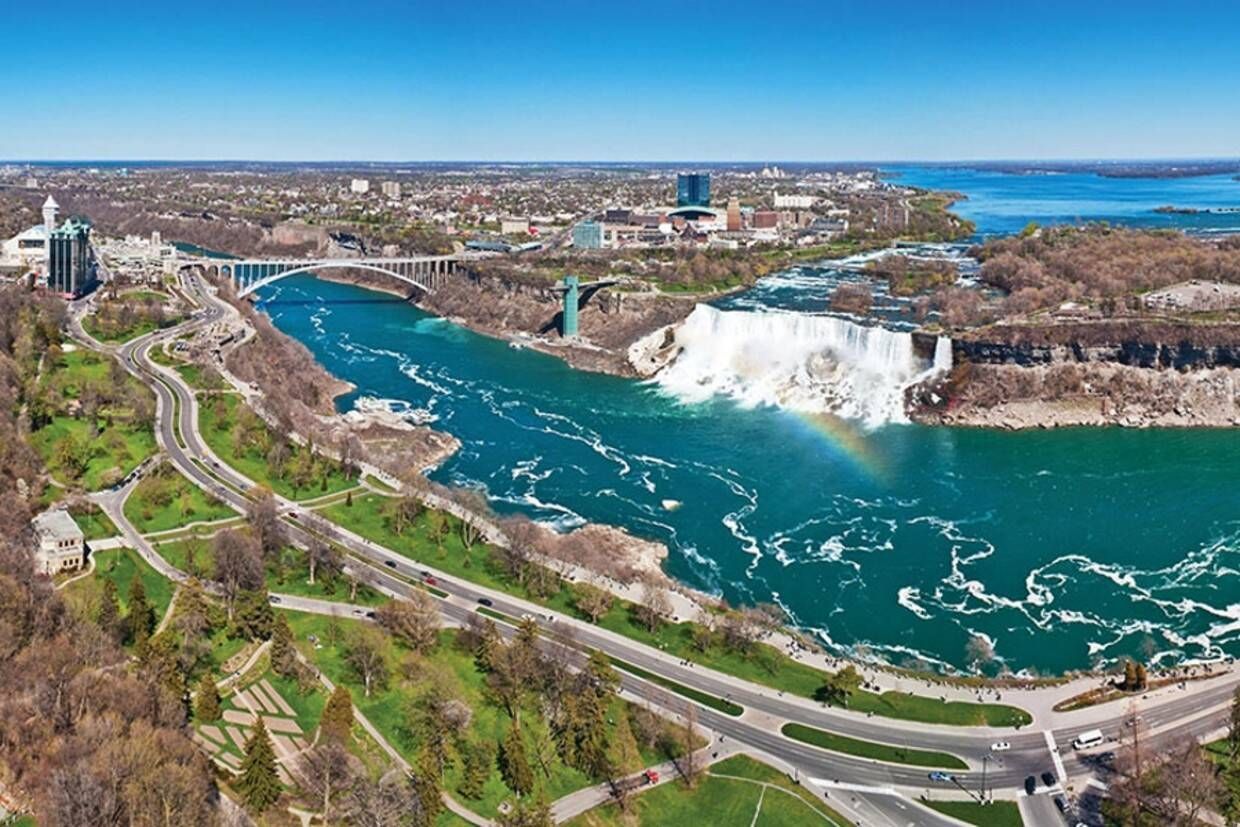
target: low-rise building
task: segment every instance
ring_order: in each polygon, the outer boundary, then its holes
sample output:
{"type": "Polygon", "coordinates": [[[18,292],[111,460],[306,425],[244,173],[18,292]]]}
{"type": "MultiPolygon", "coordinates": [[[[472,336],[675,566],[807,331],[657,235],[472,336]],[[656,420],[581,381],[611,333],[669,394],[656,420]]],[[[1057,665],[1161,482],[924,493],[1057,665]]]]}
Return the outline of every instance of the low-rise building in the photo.
{"type": "Polygon", "coordinates": [[[67,512],[61,508],[43,512],[34,518],[33,525],[38,541],[35,552],[36,567],[40,572],[50,575],[65,571],[78,569],[86,565],[84,535],[81,529],[67,512]]]}
{"type": "Polygon", "coordinates": [[[582,221],[574,226],[572,232],[573,246],[578,249],[601,249],[604,245],[604,239],[603,224],[596,221],[582,221]]]}
{"type": "Polygon", "coordinates": [[[503,218],[500,222],[500,231],[502,235],[523,234],[527,234],[530,230],[530,218],[503,218]]]}
{"type": "Polygon", "coordinates": [[[370,187],[370,183],[368,179],[356,178],[351,180],[350,189],[351,192],[357,194],[365,194],[369,192],[370,187]]]}

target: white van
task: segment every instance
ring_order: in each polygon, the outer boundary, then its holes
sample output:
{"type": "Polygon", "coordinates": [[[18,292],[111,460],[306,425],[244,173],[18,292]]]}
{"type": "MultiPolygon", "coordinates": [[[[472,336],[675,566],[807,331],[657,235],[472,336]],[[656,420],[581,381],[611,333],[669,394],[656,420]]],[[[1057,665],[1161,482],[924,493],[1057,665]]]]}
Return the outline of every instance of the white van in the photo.
{"type": "Polygon", "coordinates": [[[1105,740],[1102,732],[1098,729],[1083,732],[1073,741],[1072,745],[1075,750],[1082,750],[1091,748],[1102,744],[1105,740]]]}

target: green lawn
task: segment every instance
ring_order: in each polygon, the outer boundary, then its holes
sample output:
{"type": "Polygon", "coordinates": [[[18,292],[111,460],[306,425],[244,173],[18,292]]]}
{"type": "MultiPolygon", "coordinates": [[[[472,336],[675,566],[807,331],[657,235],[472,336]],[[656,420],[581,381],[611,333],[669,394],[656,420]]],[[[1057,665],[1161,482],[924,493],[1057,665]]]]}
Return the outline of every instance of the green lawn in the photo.
{"type": "Polygon", "coordinates": [[[127,374],[118,388],[113,376],[110,358],[84,348],[62,353],[56,364],[45,364],[39,387],[46,398],[50,420],[31,435],[30,442],[59,481],[91,491],[100,489],[120,479],[157,450],[153,430],[147,424],[135,425],[128,394],[139,394],[153,401],[151,392],[127,374]],[[73,400],[81,400],[88,389],[99,403],[93,424],[79,411],[71,415],[73,400]]]}
{"type": "MultiPolygon", "coordinates": [[[[354,600],[350,601],[350,583],[346,577],[340,576],[326,580],[319,576],[313,585],[309,583],[309,572],[303,551],[289,546],[278,557],[267,564],[267,589],[272,592],[343,602],[355,602],[359,605],[376,606],[386,602],[388,598],[365,584],[359,584],[354,600]]],[[[156,551],[174,567],[203,579],[212,579],[214,568],[211,539],[182,539],[156,544],[156,551]]]]}
{"type": "Polygon", "coordinates": [[[164,464],[146,476],[134,489],[124,504],[124,514],[141,533],[148,533],[169,530],[193,523],[225,519],[237,516],[236,512],[201,489],[168,465],[164,464]]]}
{"type": "Polygon", "coordinates": [[[970,801],[923,801],[922,803],[934,810],[956,819],[981,827],[1023,827],[1024,823],[1017,804],[1010,801],[998,801],[985,805],[970,801]]]}
{"type": "Polygon", "coordinates": [[[158,450],[153,432],[144,428],[139,430],[115,419],[109,428],[104,419],[97,420],[98,434],[85,420],[56,415],[51,422],[31,435],[30,441],[58,480],[67,484],[76,484],[88,491],[99,490],[121,479],[158,450]],[[57,446],[67,440],[78,447],[79,455],[84,460],[80,473],[63,462],[57,454],[57,446]]]}
{"type": "Polygon", "coordinates": [[[159,329],[159,325],[148,319],[137,320],[132,324],[126,326],[106,329],[100,325],[93,313],[83,319],[82,326],[85,331],[100,342],[117,344],[127,342],[133,339],[159,329]]]}
{"type": "Polygon", "coordinates": [[[237,394],[215,394],[199,399],[199,424],[202,436],[212,450],[223,460],[245,476],[287,498],[298,500],[309,499],[344,490],[357,484],[342,473],[335,463],[324,457],[305,459],[303,455],[307,448],[289,445],[288,454],[282,473],[274,474],[268,460],[269,450],[277,438],[260,420],[246,409],[247,417],[240,414],[244,404],[237,394]],[[236,440],[238,420],[248,423],[244,439],[236,440]],[[300,484],[296,481],[296,471],[300,466],[306,469],[300,484]]]}
{"type": "MultiPolygon", "coordinates": [[[[389,687],[375,690],[367,699],[361,685],[344,661],[343,640],[331,631],[333,624],[340,633],[362,622],[286,611],[299,647],[332,681],[349,686],[356,706],[407,760],[415,761],[418,744],[406,727],[404,711],[412,698],[416,698],[433,680],[450,688],[450,693],[466,702],[473,710],[468,729],[473,737],[497,745],[511,726],[507,713],[494,703],[485,685],[485,676],[477,669],[472,654],[457,648],[454,630],[443,630],[438,647],[428,658],[418,658],[390,639],[388,657],[393,666],[389,687]],[[320,649],[307,641],[309,633],[317,636],[320,649]]],[[[535,768],[537,788],[551,801],[596,782],[578,771],[563,764],[553,748],[543,750],[548,772],[535,768]]],[[[444,788],[476,813],[494,818],[501,803],[513,796],[494,767],[479,800],[466,799],[456,791],[461,781],[461,761],[454,761],[444,776],[444,788]]],[[[521,716],[529,754],[534,757],[539,743],[551,743],[548,728],[536,706],[531,705],[521,716]]],[[[608,718],[627,713],[628,705],[617,699],[608,718]]],[[[663,759],[659,754],[643,753],[643,761],[651,764],[663,759]]]]}
{"type": "MultiPolygon", "coordinates": [[[[383,508],[391,499],[375,494],[355,496],[351,507],[340,502],[319,510],[325,517],[400,554],[458,577],[540,603],[568,615],[585,619],[573,604],[571,593],[566,587],[547,599],[538,599],[497,569],[489,546],[480,542],[467,551],[460,538],[458,520],[446,516],[450,529],[440,545],[432,537],[430,512],[423,513],[400,535],[393,530],[383,508]]],[[[666,623],[653,633],[635,619],[631,604],[617,600],[609,612],[599,619],[598,625],[618,634],[742,679],[813,699],[824,683],[824,672],[793,659],[768,644],[757,643],[746,656],[716,644],[702,651],[694,646],[695,625],[691,622],[666,623]]],[[[850,697],[849,709],[904,720],[966,726],[1013,726],[1031,723],[1028,713],[1012,706],[966,702],[943,702],[935,698],[897,692],[875,693],[860,689],[850,697]]]]}
{"type": "Polygon", "coordinates": [[[70,513],[76,523],[83,532],[86,542],[115,536],[120,533],[117,528],[102,510],[92,503],[87,502],[70,508],[70,513]]]}
{"type": "Polygon", "coordinates": [[[111,579],[116,583],[119,601],[123,611],[128,611],[127,601],[130,583],[136,575],[141,577],[148,600],[155,609],[158,619],[162,619],[170,603],[174,589],[173,584],[154,570],[133,549],[118,549],[92,552],[96,567],[95,576],[73,582],[65,588],[86,599],[92,599],[101,587],[100,578],[111,579]]]}
{"type": "Polygon", "coordinates": [[[737,755],[713,765],[692,791],[677,780],[637,794],[628,801],[628,814],[622,813],[616,804],[608,804],[583,814],[567,823],[572,827],[619,827],[630,824],[695,827],[800,827],[804,825],[846,827],[850,822],[779,771],[744,755],[737,755]]]}
{"type": "Polygon", "coordinates": [[[963,760],[946,753],[913,749],[852,738],[796,723],[789,723],[784,725],[781,731],[786,737],[828,750],[886,762],[934,768],[967,770],[968,766],[963,760]]]}

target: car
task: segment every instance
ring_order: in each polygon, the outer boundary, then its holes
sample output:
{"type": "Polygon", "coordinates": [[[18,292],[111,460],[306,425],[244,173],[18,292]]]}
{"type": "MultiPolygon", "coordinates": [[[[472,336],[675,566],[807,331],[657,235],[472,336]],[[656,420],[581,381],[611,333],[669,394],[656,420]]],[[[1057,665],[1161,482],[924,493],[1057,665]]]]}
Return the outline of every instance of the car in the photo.
{"type": "Polygon", "coordinates": [[[954,779],[951,774],[938,771],[933,771],[928,774],[928,778],[932,781],[941,782],[950,782],[954,779]]]}
{"type": "Polygon", "coordinates": [[[488,607],[493,606],[493,601],[486,597],[481,597],[477,599],[477,603],[483,606],[488,607]]]}
{"type": "Polygon", "coordinates": [[[365,616],[368,618],[373,619],[376,617],[376,613],[373,611],[367,611],[365,616]]]}
{"type": "Polygon", "coordinates": [[[1048,771],[1041,774],[1041,779],[1044,785],[1048,787],[1053,787],[1056,783],[1056,776],[1051,772],[1048,771]]]}
{"type": "Polygon", "coordinates": [[[280,597],[276,595],[269,595],[269,602],[275,604],[280,603],[280,597]]]}
{"type": "Polygon", "coordinates": [[[430,571],[426,570],[422,570],[420,575],[424,578],[430,578],[432,575],[430,571]]]}
{"type": "Polygon", "coordinates": [[[391,560],[385,560],[384,565],[388,567],[393,569],[397,568],[396,562],[391,560]]]}
{"type": "Polygon", "coordinates": [[[1056,807],[1061,813],[1065,813],[1068,808],[1067,802],[1064,796],[1060,795],[1056,795],[1053,800],[1056,807]]]}
{"type": "Polygon", "coordinates": [[[432,576],[424,577],[424,582],[428,585],[433,586],[437,584],[437,580],[432,576]]]}
{"type": "Polygon", "coordinates": [[[1033,775],[1026,777],[1024,784],[1024,789],[1028,795],[1033,795],[1037,785],[1037,780],[1033,775]]]}
{"type": "Polygon", "coordinates": [[[993,743],[989,748],[993,752],[1001,752],[1010,750],[1011,746],[1010,742],[1002,741],[993,743]]]}

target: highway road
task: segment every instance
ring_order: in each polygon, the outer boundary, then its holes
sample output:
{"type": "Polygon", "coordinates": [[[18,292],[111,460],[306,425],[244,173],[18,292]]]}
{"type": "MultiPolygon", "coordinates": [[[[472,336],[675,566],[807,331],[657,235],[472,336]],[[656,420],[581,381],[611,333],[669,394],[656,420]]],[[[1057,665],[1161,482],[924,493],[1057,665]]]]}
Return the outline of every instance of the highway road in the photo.
{"type": "MultiPolygon", "coordinates": [[[[484,597],[496,611],[513,618],[532,616],[549,636],[568,628],[579,644],[601,650],[645,670],[743,706],[747,713],[738,719],[703,706],[697,710],[700,723],[719,734],[759,750],[798,770],[803,778],[845,782],[872,788],[854,793],[868,813],[867,824],[959,824],[906,801],[871,791],[898,788],[906,793],[924,790],[930,783],[925,769],[888,764],[825,751],[782,737],[775,722],[795,721],[853,737],[905,747],[945,751],[963,757],[973,769],[957,774],[971,790],[979,787],[982,756],[990,756],[987,786],[1011,797],[1027,777],[1056,769],[1044,732],[937,726],[861,715],[783,694],[699,666],[687,665],[667,654],[572,618],[466,581],[459,581],[324,521],[313,524],[355,559],[349,564],[358,578],[389,594],[408,594],[414,586],[409,583],[431,573],[446,596],[441,611],[451,623],[465,623],[484,597]],[[1011,750],[991,756],[990,744],[1000,739],[1011,743],[1011,750]]],[[[194,274],[185,276],[185,291],[201,302],[203,309],[187,323],[136,339],[115,350],[126,369],[152,387],[157,396],[156,439],[180,473],[243,514],[249,503],[242,493],[255,484],[214,456],[197,431],[197,399],[176,371],[157,365],[149,357],[150,348],[166,339],[218,322],[236,311],[209,293],[194,274]]],[[[1232,677],[1141,711],[1152,747],[1176,737],[1198,736],[1217,728],[1226,717],[1225,706],[1237,685],[1232,677]]],[[[1067,746],[1079,732],[1098,727],[1109,735],[1119,735],[1127,710],[1116,705],[1111,717],[1101,722],[1056,728],[1053,733],[1067,777],[1087,776],[1092,769],[1067,746]]],[[[622,687],[631,697],[647,699],[665,708],[683,708],[687,702],[658,685],[625,673],[622,687]]],[[[304,508],[278,497],[292,540],[304,544],[309,537],[304,508]]],[[[945,797],[955,788],[939,783],[936,791],[945,797]]],[[[830,792],[833,802],[841,791],[830,792]]]]}

